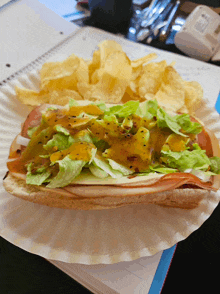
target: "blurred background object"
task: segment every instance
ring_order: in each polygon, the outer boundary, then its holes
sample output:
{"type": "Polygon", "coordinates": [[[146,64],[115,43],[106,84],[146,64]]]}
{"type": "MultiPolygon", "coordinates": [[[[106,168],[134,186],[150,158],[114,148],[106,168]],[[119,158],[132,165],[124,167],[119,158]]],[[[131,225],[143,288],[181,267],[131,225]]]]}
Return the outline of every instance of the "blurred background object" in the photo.
{"type": "Polygon", "coordinates": [[[89,9],[91,14],[89,18],[86,20],[85,24],[97,27],[115,33],[126,33],[131,19],[133,15],[133,4],[132,0],[94,0],[88,0],[89,9]]]}
{"type": "Polygon", "coordinates": [[[220,16],[218,14],[208,7],[203,5],[200,5],[194,9],[187,18],[185,23],[180,30],[175,36],[175,43],[176,47],[189,56],[197,59],[206,61],[210,60],[215,55],[220,53],[220,16]]]}
{"type": "MultiPolygon", "coordinates": [[[[220,0],[209,0],[211,1],[199,0],[188,1],[180,0],[94,0],[67,0],[64,2],[60,0],[38,0],[42,3],[65,19],[78,25],[83,26],[87,25],[96,27],[119,35],[132,41],[150,45],[150,46],[183,55],[190,55],[184,50],[180,50],[180,47],[175,45],[175,37],[177,33],[181,31],[189,15],[200,5],[204,5],[214,11],[218,15],[220,12],[220,0]]],[[[211,57],[213,58],[206,61],[220,66],[220,52],[211,57]]],[[[198,54],[193,56],[193,58],[197,58],[198,54]]]]}

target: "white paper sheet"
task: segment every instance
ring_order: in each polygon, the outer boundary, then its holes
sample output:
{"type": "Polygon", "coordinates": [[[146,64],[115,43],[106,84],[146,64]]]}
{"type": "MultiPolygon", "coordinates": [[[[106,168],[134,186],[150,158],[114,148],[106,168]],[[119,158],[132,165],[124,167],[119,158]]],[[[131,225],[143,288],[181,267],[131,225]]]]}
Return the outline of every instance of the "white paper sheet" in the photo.
{"type": "MultiPolygon", "coordinates": [[[[0,13],[0,40],[1,44],[0,49],[0,82],[16,72],[39,57],[69,36],[72,33],[78,29],[78,27],[72,23],[70,23],[41,3],[36,0],[20,0],[3,9],[0,13]]],[[[5,4],[5,1],[0,4],[5,4]]]]}
{"type": "Polygon", "coordinates": [[[159,252],[152,256],[148,257],[144,257],[134,261],[128,262],[123,262],[110,265],[91,265],[71,264],[58,261],[49,261],[54,265],[79,282],[94,293],[119,294],[132,294],[136,293],[141,294],[145,294],[149,292],[155,274],[163,252],[159,252]]]}

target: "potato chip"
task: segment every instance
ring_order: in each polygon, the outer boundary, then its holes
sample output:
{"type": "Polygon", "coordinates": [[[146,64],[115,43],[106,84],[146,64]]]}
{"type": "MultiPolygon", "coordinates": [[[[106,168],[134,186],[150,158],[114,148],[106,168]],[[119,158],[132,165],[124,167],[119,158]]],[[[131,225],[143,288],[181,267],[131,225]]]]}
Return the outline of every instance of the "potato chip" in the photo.
{"type": "Polygon", "coordinates": [[[49,93],[48,92],[49,103],[51,104],[55,104],[64,106],[69,103],[70,99],[79,100],[83,100],[83,97],[77,92],[73,90],[66,89],[62,89],[64,90],[53,91],[49,93]]]}
{"type": "Polygon", "coordinates": [[[196,111],[195,110],[199,108],[203,99],[203,90],[201,86],[198,82],[194,81],[190,82],[186,81],[184,81],[185,87],[185,104],[187,108],[189,113],[192,114],[196,111]]]}
{"type": "Polygon", "coordinates": [[[100,68],[96,70],[91,77],[91,84],[95,84],[99,82],[104,72],[104,68],[100,68]]]}
{"type": "Polygon", "coordinates": [[[132,81],[131,81],[129,86],[126,89],[121,101],[123,103],[125,103],[131,100],[141,101],[140,102],[145,101],[145,99],[143,99],[137,95],[137,85],[132,81]]]}
{"type": "Polygon", "coordinates": [[[151,53],[149,54],[144,56],[138,59],[134,60],[131,61],[131,66],[134,68],[136,68],[142,65],[147,63],[153,59],[157,58],[157,54],[155,53],[151,53]]]}
{"type": "Polygon", "coordinates": [[[94,85],[85,83],[78,83],[78,89],[81,94],[84,98],[86,100],[100,100],[112,103],[119,103],[122,98],[125,92],[126,86],[123,80],[119,80],[116,78],[105,72],[104,73],[101,78],[101,79],[98,83],[94,85]]]}
{"type": "Polygon", "coordinates": [[[159,105],[165,108],[175,112],[182,108],[185,104],[185,94],[184,81],[174,68],[170,66],[167,66],[162,77],[162,83],[159,89],[153,98],[157,100],[159,105]]]}
{"type": "Polygon", "coordinates": [[[124,52],[117,51],[109,55],[105,62],[104,71],[115,77],[119,79],[122,79],[125,80],[128,84],[131,79],[132,75],[132,69],[129,58],[127,56],[124,52]]]}
{"type": "Polygon", "coordinates": [[[98,50],[94,51],[92,60],[93,61],[89,62],[88,66],[89,76],[90,83],[91,81],[91,79],[94,72],[100,68],[100,52],[101,51],[98,50]]]}
{"type": "Polygon", "coordinates": [[[45,93],[45,91],[36,92],[36,91],[23,88],[16,87],[15,89],[17,97],[20,101],[22,103],[31,106],[36,106],[45,103],[49,103],[49,99],[47,93],[45,93]]]}
{"type": "MultiPolygon", "coordinates": [[[[47,76],[46,77],[44,73],[44,78],[41,85],[42,89],[49,90],[47,91],[56,90],[60,90],[64,89],[77,90],[77,83],[80,82],[89,82],[88,64],[81,58],[79,58],[75,59],[75,64],[74,61],[74,56],[72,55],[68,58],[73,65],[72,67],[66,66],[67,64],[63,62],[61,66],[62,70],[60,68],[60,71],[56,70],[56,69],[58,65],[55,66],[51,73],[47,76]]],[[[52,68],[52,65],[49,66],[52,68]]]]}
{"type": "Polygon", "coordinates": [[[89,83],[89,78],[88,65],[85,61],[84,59],[80,58],[80,63],[78,68],[77,69],[75,73],[76,75],[77,82],[85,82],[89,83]]]}
{"type": "Polygon", "coordinates": [[[46,87],[50,81],[60,79],[71,76],[77,69],[79,65],[80,61],[80,59],[75,55],[73,54],[65,60],[61,62],[51,62],[43,64],[43,65],[40,71],[41,83],[41,85],[42,89],[46,87]]]}
{"type": "Polygon", "coordinates": [[[116,103],[119,102],[122,98],[128,85],[132,75],[132,67],[131,69],[130,61],[124,52],[117,51],[109,55],[106,60],[105,65],[100,75],[99,81],[95,85],[91,84],[89,85],[85,83],[78,83],[78,89],[81,95],[87,100],[103,100],[103,101],[116,103]]]}
{"type": "Polygon", "coordinates": [[[144,66],[142,70],[141,76],[138,83],[140,97],[144,97],[145,95],[149,93],[154,94],[158,91],[161,84],[164,71],[167,65],[166,61],[163,61],[159,62],[152,62],[144,66]]]}
{"type": "Polygon", "coordinates": [[[135,100],[141,102],[147,100],[157,99],[159,104],[167,110],[193,114],[200,106],[203,98],[203,90],[199,83],[184,81],[173,67],[175,63],[174,61],[168,66],[165,60],[158,62],[152,62],[157,56],[154,52],[134,60],[130,60],[122,48],[122,46],[113,40],[105,40],[98,45],[98,49],[93,52],[92,60],[89,61],[72,54],[65,60],[61,62],[51,62],[45,63],[40,71],[40,92],[21,88],[16,88],[16,93],[19,100],[23,103],[31,106],[35,106],[44,103],[58,104],[63,105],[67,104],[70,99],[81,100],[102,100],[108,103],[124,103],[128,101],[135,100]]]}
{"type": "Polygon", "coordinates": [[[110,54],[111,54],[118,51],[123,52],[123,50],[120,44],[113,40],[106,40],[102,42],[97,46],[100,48],[100,67],[104,67],[105,65],[106,60],[110,54]]]}

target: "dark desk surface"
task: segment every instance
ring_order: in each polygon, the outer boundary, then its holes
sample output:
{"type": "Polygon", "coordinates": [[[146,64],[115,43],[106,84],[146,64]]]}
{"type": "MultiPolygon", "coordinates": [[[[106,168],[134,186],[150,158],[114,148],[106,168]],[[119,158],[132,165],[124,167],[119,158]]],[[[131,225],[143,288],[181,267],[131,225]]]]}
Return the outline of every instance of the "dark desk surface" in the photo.
{"type": "MultiPolygon", "coordinates": [[[[219,284],[220,244],[220,204],[211,216],[198,230],[193,233],[186,239],[178,243],[175,254],[161,294],[168,293],[219,293],[219,284]]],[[[41,257],[29,253],[11,244],[2,238],[0,238],[0,294],[45,294],[52,293],[57,294],[92,293],[78,283],[41,257]]],[[[155,42],[150,45],[169,51],[179,53],[174,45],[162,45],[155,42]]]]}

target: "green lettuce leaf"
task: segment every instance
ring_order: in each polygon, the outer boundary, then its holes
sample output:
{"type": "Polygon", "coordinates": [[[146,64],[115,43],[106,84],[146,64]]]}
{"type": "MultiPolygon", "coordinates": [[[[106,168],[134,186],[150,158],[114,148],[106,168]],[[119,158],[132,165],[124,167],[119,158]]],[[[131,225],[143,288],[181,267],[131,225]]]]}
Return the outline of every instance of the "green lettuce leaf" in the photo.
{"type": "Polygon", "coordinates": [[[93,165],[95,164],[90,164],[92,165],[89,165],[89,169],[93,175],[99,178],[104,178],[108,177],[108,173],[106,172],[102,169],[97,166],[93,165]]]}
{"type": "Polygon", "coordinates": [[[74,106],[78,106],[79,105],[77,101],[73,99],[70,99],[69,102],[69,108],[73,107],[74,106]]]}
{"type": "Polygon", "coordinates": [[[151,101],[147,101],[140,103],[139,107],[136,113],[136,114],[140,116],[145,117],[150,120],[157,116],[157,114],[158,104],[156,100],[149,100],[151,101]]]}
{"type": "Polygon", "coordinates": [[[173,131],[173,132],[182,136],[186,137],[186,135],[180,132],[181,126],[177,123],[176,118],[177,117],[172,117],[165,112],[162,108],[159,108],[157,111],[157,123],[159,128],[168,128],[173,131]]]}
{"type": "Polygon", "coordinates": [[[211,164],[210,165],[210,171],[216,174],[220,174],[220,158],[215,156],[210,158],[209,159],[211,164]]]}
{"type": "MultiPolygon", "coordinates": [[[[103,119],[104,122],[106,123],[110,122],[114,122],[114,123],[118,124],[118,121],[115,115],[113,114],[107,114],[109,115],[105,115],[103,119]]],[[[100,124],[104,126],[106,125],[104,124],[103,124],[102,120],[100,120],[100,124]]]]}
{"type": "Polygon", "coordinates": [[[33,173],[31,172],[32,164],[31,162],[27,167],[26,182],[28,184],[32,185],[36,185],[40,186],[41,185],[48,179],[51,174],[51,172],[44,167],[40,168],[39,167],[35,173],[33,173]]]}
{"type": "Polygon", "coordinates": [[[106,141],[105,141],[101,139],[101,141],[99,138],[93,137],[92,140],[94,142],[92,142],[96,147],[98,150],[102,152],[111,147],[110,146],[106,141]]]}
{"type": "Polygon", "coordinates": [[[62,133],[67,136],[70,134],[68,130],[60,125],[55,125],[54,129],[55,129],[56,132],[61,133],[62,133]]]}
{"type": "Polygon", "coordinates": [[[108,162],[108,161],[103,158],[99,156],[100,157],[95,156],[92,162],[92,163],[108,174],[113,178],[118,178],[124,176],[120,172],[113,169],[112,168],[108,162]]]}
{"type": "Polygon", "coordinates": [[[105,112],[106,110],[107,112],[107,107],[105,103],[106,102],[101,101],[97,101],[99,102],[95,102],[91,104],[98,106],[101,110],[105,112]]]}
{"type": "Polygon", "coordinates": [[[126,117],[126,119],[125,117],[122,123],[121,126],[126,132],[129,132],[133,126],[133,119],[132,121],[131,117],[126,117]]]}
{"type": "Polygon", "coordinates": [[[204,181],[208,181],[212,175],[216,175],[216,174],[210,171],[195,170],[193,169],[189,171],[192,175],[193,174],[199,178],[204,181]]]}
{"type": "Polygon", "coordinates": [[[180,152],[165,151],[161,151],[162,156],[161,159],[166,165],[172,168],[177,168],[178,170],[183,171],[189,169],[201,170],[205,171],[209,168],[210,164],[210,161],[206,154],[205,150],[201,150],[196,149],[191,151],[187,150],[180,152]]]}
{"type": "Polygon", "coordinates": [[[178,172],[178,170],[176,169],[163,166],[153,167],[151,166],[149,167],[151,171],[155,171],[156,172],[166,174],[178,172]]]}
{"type": "Polygon", "coordinates": [[[69,140],[73,143],[76,142],[82,142],[93,143],[93,140],[90,135],[89,132],[85,132],[85,134],[83,131],[83,136],[78,136],[80,135],[72,137],[73,138],[69,140]]]}
{"type": "Polygon", "coordinates": [[[49,188],[53,188],[62,187],[66,186],[72,182],[74,178],[78,176],[81,172],[83,167],[85,166],[86,162],[81,160],[73,160],[68,157],[70,156],[67,156],[62,160],[57,161],[58,165],[59,163],[59,171],[57,175],[53,178],[47,186],[49,188]]]}
{"type": "Polygon", "coordinates": [[[137,101],[129,101],[123,105],[119,105],[111,107],[107,113],[110,115],[111,114],[118,115],[116,116],[122,117],[126,117],[130,115],[135,114],[139,106],[139,102],[137,101]]]}
{"type": "Polygon", "coordinates": [[[187,114],[181,114],[183,115],[178,115],[174,118],[176,118],[176,121],[180,126],[186,133],[198,134],[202,132],[202,125],[196,122],[192,122],[190,119],[190,116],[187,114]]]}
{"type": "Polygon", "coordinates": [[[133,173],[133,171],[126,167],[118,163],[111,159],[108,159],[108,161],[110,165],[112,168],[112,169],[116,170],[120,172],[124,175],[129,175],[133,173]]]}
{"type": "Polygon", "coordinates": [[[47,142],[47,144],[43,145],[44,149],[50,152],[51,151],[53,147],[57,147],[59,151],[60,150],[64,150],[67,149],[71,146],[71,142],[69,142],[69,136],[67,136],[61,133],[57,133],[59,134],[55,134],[52,139],[47,142]]]}
{"type": "Polygon", "coordinates": [[[27,132],[30,139],[34,133],[39,127],[40,126],[35,126],[37,127],[28,128],[28,132],[27,132]]]}

